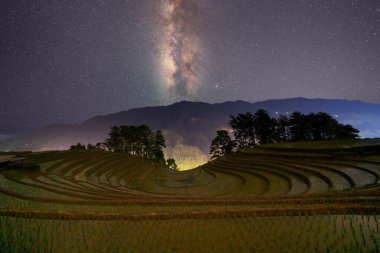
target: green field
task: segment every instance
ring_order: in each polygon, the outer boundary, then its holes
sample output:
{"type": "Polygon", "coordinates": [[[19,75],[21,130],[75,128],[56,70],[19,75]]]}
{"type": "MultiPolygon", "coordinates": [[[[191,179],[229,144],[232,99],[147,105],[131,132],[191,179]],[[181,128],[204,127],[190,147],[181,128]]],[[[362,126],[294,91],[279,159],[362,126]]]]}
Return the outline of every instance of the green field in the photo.
{"type": "Polygon", "coordinates": [[[179,172],[167,169],[144,159],[124,154],[100,151],[57,151],[33,153],[15,153],[26,158],[26,164],[38,164],[41,169],[0,168],[0,252],[380,252],[380,146],[378,140],[359,140],[357,141],[301,143],[266,145],[236,153],[208,163],[192,170],[179,172]]]}

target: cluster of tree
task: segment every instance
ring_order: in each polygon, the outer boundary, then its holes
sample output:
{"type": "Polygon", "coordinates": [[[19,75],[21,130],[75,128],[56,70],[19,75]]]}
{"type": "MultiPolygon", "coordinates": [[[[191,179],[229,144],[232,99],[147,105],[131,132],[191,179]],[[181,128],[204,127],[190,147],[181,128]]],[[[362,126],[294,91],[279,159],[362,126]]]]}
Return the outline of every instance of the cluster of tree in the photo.
{"type": "Polygon", "coordinates": [[[109,151],[123,152],[128,153],[132,155],[142,157],[159,162],[165,164],[164,154],[162,150],[166,146],[164,137],[161,130],[153,131],[146,125],[142,125],[138,126],[113,126],[109,134],[109,138],[105,140],[105,145],[109,151]]]}
{"type": "Polygon", "coordinates": [[[165,159],[162,148],[166,147],[165,140],[161,130],[153,131],[146,125],[134,126],[128,126],[124,125],[122,126],[113,126],[109,134],[109,138],[104,141],[106,142],[101,142],[94,145],[90,143],[86,146],[80,143],[70,146],[70,150],[99,150],[117,152],[124,152],[132,155],[146,158],[160,163],[172,169],[177,170],[178,168],[176,164],[175,159],[171,158],[165,159]]]}
{"type": "Polygon", "coordinates": [[[261,109],[254,114],[249,112],[235,116],[230,116],[229,126],[230,126],[235,139],[231,139],[227,130],[218,130],[217,135],[212,141],[210,149],[211,159],[231,153],[234,149],[241,148],[246,148],[253,147],[260,144],[299,141],[310,141],[340,139],[353,139],[358,138],[359,131],[351,126],[339,123],[335,118],[328,114],[323,112],[314,113],[310,113],[306,115],[299,112],[293,112],[289,117],[283,114],[276,118],[271,118],[265,110],[261,109]]]}
{"type": "Polygon", "coordinates": [[[70,146],[70,150],[104,150],[106,149],[104,143],[98,143],[95,145],[89,143],[86,145],[83,144],[79,142],[79,143],[70,146]]]}
{"type": "Polygon", "coordinates": [[[97,148],[93,145],[89,143],[88,145],[87,143],[87,146],[81,143],[76,143],[78,144],[72,145],[70,146],[70,150],[78,150],[95,149],[97,148]]]}

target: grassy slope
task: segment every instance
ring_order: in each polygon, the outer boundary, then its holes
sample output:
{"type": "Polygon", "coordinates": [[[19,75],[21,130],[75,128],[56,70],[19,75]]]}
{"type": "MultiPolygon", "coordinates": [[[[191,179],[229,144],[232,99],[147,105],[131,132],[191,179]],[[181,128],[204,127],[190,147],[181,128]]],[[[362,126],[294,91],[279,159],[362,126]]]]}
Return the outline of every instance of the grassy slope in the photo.
{"type": "Polygon", "coordinates": [[[91,151],[75,151],[28,153],[19,154],[28,158],[28,162],[41,165],[41,171],[0,170],[0,226],[4,232],[0,237],[0,252],[17,252],[24,251],[37,252],[43,249],[61,252],[140,252],[144,250],[160,252],[183,252],[191,246],[190,252],[274,252],[287,248],[289,252],[318,252],[323,251],[346,252],[363,250],[369,252],[380,245],[380,200],[379,195],[380,153],[373,149],[379,142],[367,141],[341,142],[298,143],[262,146],[251,150],[243,150],[235,155],[222,158],[190,171],[178,172],[168,170],[146,160],[122,154],[91,151]],[[66,246],[59,245],[62,237],[66,246]]]}
{"type": "Polygon", "coordinates": [[[235,196],[245,197],[313,194],[355,188],[379,183],[380,173],[380,154],[374,153],[372,148],[379,141],[347,141],[323,142],[307,143],[307,149],[304,143],[265,145],[253,149],[240,151],[235,155],[222,158],[190,171],[182,172],[173,171],[160,167],[156,164],[146,160],[124,154],[93,151],[75,151],[28,153],[22,153],[29,163],[40,164],[41,172],[29,171],[3,170],[0,174],[3,191],[20,195],[25,199],[41,197],[44,202],[53,199],[57,202],[61,201],[76,200],[84,202],[105,202],[125,202],[141,198],[147,200],[154,198],[172,199],[176,198],[180,199],[213,196],[220,198],[229,198],[235,196]],[[362,150],[358,153],[355,147],[359,146],[363,148],[363,144],[371,144],[370,154],[363,154],[362,150]]]}

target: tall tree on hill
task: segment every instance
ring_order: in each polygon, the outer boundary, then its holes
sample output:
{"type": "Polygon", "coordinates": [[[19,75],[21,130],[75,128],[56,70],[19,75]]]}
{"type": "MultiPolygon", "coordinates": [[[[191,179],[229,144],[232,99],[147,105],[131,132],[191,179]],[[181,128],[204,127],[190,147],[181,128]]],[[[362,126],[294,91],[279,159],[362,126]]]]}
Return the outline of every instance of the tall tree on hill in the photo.
{"type": "Polygon", "coordinates": [[[359,130],[355,129],[355,128],[348,124],[346,125],[342,124],[338,124],[338,126],[336,132],[336,138],[339,139],[354,139],[359,138],[359,130]]]}
{"type": "Polygon", "coordinates": [[[234,145],[228,133],[228,131],[224,130],[217,130],[217,135],[212,141],[209,154],[211,154],[211,159],[214,159],[230,153],[232,152],[234,145]]]}
{"type": "Polygon", "coordinates": [[[118,127],[119,131],[115,133],[114,133],[119,142],[121,147],[118,151],[129,153],[131,153],[133,149],[132,145],[132,141],[131,138],[132,138],[134,133],[131,131],[133,131],[132,126],[125,126],[123,125],[118,127]]]}
{"type": "Polygon", "coordinates": [[[275,119],[275,131],[274,129],[275,135],[275,142],[286,142],[290,141],[291,137],[290,124],[290,120],[286,115],[282,114],[277,118],[279,119],[275,119]]]}
{"type": "Polygon", "coordinates": [[[157,130],[155,133],[154,137],[154,141],[152,153],[153,156],[152,159],[162,164],[165,164],[165,158],[162,149],[166,147],[165,140],[161,130],[157,130]]]}
{"type": "Polygon", "coordinates": [[[255,135],[256,138],[259,144],[263,144],[270,143],[274,142],[275,120],[270,117],[268,113],[264,110],[262,109],[258,109],[254,115],[253,120],[253,124],[255,135]]]}
{"type": "Polygon", "coordinates": [[[311,113],[306,116],[307,118],[309,130],[308,131],[309,134],[308,139],[313,140],[324,140],[331,139],[335,138],[336,128],[338,124],[338,122],[332,116],[328,114],[323,112],[318,112],[320,113],[311,113]]]}
{"type": "Polygon", "coordinates": [[[308,130],[309,130],[307,117],[303,114],[297,111],[296,111],[291,114],[290,119],[290,127],[291,137],[291,141],[304,141],[309,139],[309,135],[308,130]]]}
{"type": "Polygon", "coordinates": [[[155,135],[154,134],[149,127],[145,125],[140,125],[142,126],[138,126],[137,130],[138,142],[140,144],[139,149],[139,156],[141,156],[146,158],[150,158],[154,155],[152,154],[154,143],[154,139],[155,135]]]}
{"type": "Polygon", "coordinates": [[[116,126],[114,126],[111,128],[111,132],[109,133],[109,137],[106,141],[108,147],[113,151],[120,151],[118,152],[124,151],[123,147],[121,131],[120,127],[116,126]]]}
{"type": "Polygon", "coordinates": [[[235,138],[236,144],[237,144],[239,148],[243,148],[252,147],[256,145],[255,139],[254,118],[254,116],[249,112],[248,112],[244,114],[239,114],[236,116],[230,116],[229,126],[233,129],[233,133],[235,138]]]}

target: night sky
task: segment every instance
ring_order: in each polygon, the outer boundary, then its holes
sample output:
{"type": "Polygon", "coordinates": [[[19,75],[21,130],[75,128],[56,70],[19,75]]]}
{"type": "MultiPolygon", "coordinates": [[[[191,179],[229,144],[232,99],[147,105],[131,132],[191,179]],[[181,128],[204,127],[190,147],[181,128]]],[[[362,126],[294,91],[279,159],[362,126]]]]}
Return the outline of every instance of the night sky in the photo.
{"type": "Polygon", "coordinates": [[[76,123],[96,115],[110,113],[137,107],[164,105],[183,100],[202,101],[214,103],[229,100],[244,100],[252,102],[275,98],[303,97],[352,99],[380,103],[380,0],[308,0],[103,0],[63,0],[41,1],[2,0],[0,4],[0,134],[15,133],[54,123],[76,123]]]}

